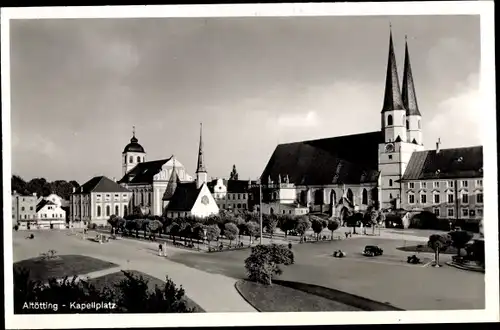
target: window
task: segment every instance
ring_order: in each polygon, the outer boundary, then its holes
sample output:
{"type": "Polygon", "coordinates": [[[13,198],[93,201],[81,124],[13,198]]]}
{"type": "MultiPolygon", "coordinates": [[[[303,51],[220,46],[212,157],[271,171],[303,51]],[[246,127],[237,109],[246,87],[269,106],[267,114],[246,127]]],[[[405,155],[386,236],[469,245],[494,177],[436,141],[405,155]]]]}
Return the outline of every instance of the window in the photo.
{"type": "Polygon", "coordinates": [[[483,186],[483,180],[482,179],[478,179],[477,181],[476,179],[476,186],[483,186]]]}
{"type": "Polygon", "coordinates": [[[463,192],[462,195],[462,202],[463,204],[467,204],[469,202],[469,198],[467,197],[469,197],[467,192],[463,192]]]}
{"type": "Polygon", "coordinates": [[[467,180],[463,180],[461,183],[461,186],[464,187],[468,187],[468,181],[467,180]]]}
{"type": "Polygon", "coordinates": [[[393,125],[393,119],[392,115],[388,115],[387,119],[387,123],[389,126],[393,125]]]}
{"type": "Polygon", "coordinates": [[[239,202],[237,205],[238,210],[239,209],[241,208],[241,204],[239,202]]]}
{"type": "Polygon", "coordinates": [[[228,193],[227,196],[229,201],[230,199],[231,201],[231,194],[228,193]]]}
{"type": "Polygon", "coordinates": [[[454,215],[454,210],[453,208],[449,208],[448,207],[447,212],[448,217],[453,217],[454,215]]]}
{"type": "Polygon", "coordinates": [[[285,214],[285,212],[287,211],[283,210],[282,213],[285,214]]]}
{"type": "Polygon", "coordinates": [[[367,205],[368,203],[368,193],[366,189],[363,189],[362,194],[362,203],[363,205],[367,205]]]}
{"type": "Polygon", "coordinates": [[[33,206],[30,206],[30,211],[33,211],[33,206]]]}
{"type": "Polygon", "coordinates": [[[133,163],[133,158],[134,157],[130,156],[129,161],[129,163],[133,163]]]}
{"type": "Polygon", "coordinates": [[[420,182],[420,187],[423,189],[427,188],[426,182],[420,182]]]}
{"type": "Polygon", "coordinates": [[[414,204],[415,202],[415,198],[414,194],[409,194],[408,197],[409,204],[414,204]]]}
{"type": "Polygon", "coordinates": [[[115,207],[115,215],[117,215],[118,217],[119,213],[119,207],[117,204],[115,207]]]}
{"type": "Polygon", "coordinates": [[[25,211],[25,207],[23,205],[21,208],[21,211],[25,211]]]}
{"type": "Polygon", "coordinates": [[[406,120],[406,129],[410,129],[410,125],[408,120],[406,120]]]}
{"type": "Polygon", "coordinates": [[[434,213],[438,218],[440,215],[440,209],[438,208],[434,208],[434,213]]]}
{"type": "Polygon", "coordinates": [[[247,199],[247,194],[243,194],[243,199],[247,199]]]}
{"type": "Polygon", "coordinates": [[[483,215],[483,209],[479,208],[475,210],[477,211],[476,212],[478,217],[482,217],[483,215]]]}
{"type": "Polygon", "coordinates": [[[393,184],[393,180],[391,179],[389,179],[389,186],[392,186],[393,184]]]}
{"type": "Polygon", "coordinates": [[[421,194],[420,199],[422,204],[426,204],[427,202],[426,198],[426,194],[421,194]]]}
{"type": "Polygon", "coordinates": [[[450,180],[449,182],[448,180],[448,186],[449,188],[453,188],[454,186],[454,181],[450,180]]]}
{"type": "Polygon", "coordinates": [[[477,193],[476,197],[476,201],[478,204],[482,204],[483,202],[483,193],[477,193]]]}
{"type": "Polygon", "coordinates": [[[388,155],[388,159],[391,160],[392,160],[392,155],[388,155]]]}
{"type": "Polygon", "coordinates": [[[237,197],[239,199],[241,199],[241,194],[238,194],[237,197]]]}
{"type": "Polygon", "coordinates": [[[224,204],[222,204],[222,208],[225,209],[226,207],[226,205],[224,204]]]}
{"type": "Polygon", "coordinates": [[[439,204],[440,202],[440,195],[437,193],[435,193],[434,196],[434,202],[435,204],[439,204]]]}
{"type": "Polygon", "coordinates": [[[137,163],[140,163],[141,161],[141,159],[138,155],[137,157],[137,163]]]}
{"type": "Polygon", "coordinates": [[[409,188],[412,189],[414,189],[415,185],[415,183],[414,182],[410,182],[409,184],[409,188]]]}
{"type": "Polygon", "coordinates": [[[435,188],[439,188],[439,181],[435,181],[434,183],[433,181],[433,187],[435,188]]]}
{"type": "Polygon", "coordinates": [[[418,129],[421,129],[421,122],[422,121],[418,120],[418,129]]]}
{"type": "Polygon", "coordinates": [[[106,207],[106,215],[107,217],[110,216],[111,210],[110,211],[110,207],[108,204],[106,207]]]}
{"type": "Polygon", "coordinates": [[[97,206],[97,217],[101,217],[101,206],[97,206]]]}
{"type": "Polygon", "coordinates": [[[393,198],[393,197],[392,193],[390,193],[389,198],[391,201],[393,198]]]}
{"type": "Polygon", "coordinates": [[[452,193],[448,193],[450,194],[447,194],[447,202],[450,204],[454,203],[454,195],[452,193]]]}
{"type": "Polygon", "coordinates": [[[292,214],[292,212],[293,211],[289,210],[289,214],[292,214]]]}
{"type": "Polygon", "coordinates": [[[122,197],[124,199],[128,198],[127,197],[127,194],[123,194],[122,197]]]}
{"type": "Polygon", "coordinates": [[[245,204],[241,204],[243,205],[243,209],[246,209],[247,207],[247,205],[245,204]]]}
{"type": "Polygon", "coordinates": [[[465,217],[469,217],[469,209],[465,208],[463,209],[462,210],[462,216],[465,217]]]}
{"type": "Polygon", "coordinates": [[[114,196],[115,198],[119,198],[119,194],[115,194],[114,196]]]}
{"type": "Polygon", "coordinates": [[[128,208],[127,205],[124,205],[124,209],[123,213],[124,211],[123,215],[126,216],[128,212],[128,208]]]}

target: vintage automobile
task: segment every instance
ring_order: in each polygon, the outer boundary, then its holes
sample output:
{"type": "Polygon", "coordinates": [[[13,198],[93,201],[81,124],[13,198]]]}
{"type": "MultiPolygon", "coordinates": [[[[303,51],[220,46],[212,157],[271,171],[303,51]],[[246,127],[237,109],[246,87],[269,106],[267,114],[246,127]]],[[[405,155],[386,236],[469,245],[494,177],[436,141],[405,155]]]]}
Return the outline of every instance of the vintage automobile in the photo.
{"type": "Polygon", "coordinates": [[[370,245],[366,245],[364,250],[363,253],[363,255],[371,257],[376,256],[382,255],[383,254],[383,250],[377,246],[370,245]]]}
{"type": "Polygon", "coordinates": [[[333,257],[340,258],[346,257],[346,253],[340,250],[336,251],[334,251],[333,256],[333,257]]]}

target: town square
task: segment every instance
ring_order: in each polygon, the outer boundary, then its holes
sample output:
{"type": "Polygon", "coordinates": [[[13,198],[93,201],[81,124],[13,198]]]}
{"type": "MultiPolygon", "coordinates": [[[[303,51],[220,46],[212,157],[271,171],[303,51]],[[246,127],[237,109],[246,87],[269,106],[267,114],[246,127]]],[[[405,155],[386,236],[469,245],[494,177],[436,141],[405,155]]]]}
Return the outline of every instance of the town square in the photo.
{"type": "Polygon", "coordinates": [[[4,197],[4,219],[12,236],[13,314],[83,314],[331,312],[478,311],[487,309],[487,245],[488,229],[497,219],[489,211],[487,151],[477,106],[480,98],[481,33],[479,16],[423,16],[179,17],[10,20],[11,132],[12,161],[8,193],[4,197]]]}

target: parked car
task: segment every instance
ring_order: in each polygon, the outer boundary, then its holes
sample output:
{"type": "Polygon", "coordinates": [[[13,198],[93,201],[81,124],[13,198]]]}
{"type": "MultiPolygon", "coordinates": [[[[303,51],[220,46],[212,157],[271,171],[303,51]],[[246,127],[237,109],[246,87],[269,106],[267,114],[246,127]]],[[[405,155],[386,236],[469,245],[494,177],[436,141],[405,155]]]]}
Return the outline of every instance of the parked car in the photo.
{"type": "Polygon", "coordinates": [[[378,256],[383,254],[383,250],[377,246],[369,245],[367,246],[365,246],[365,248],[363,252],[363,255],[372,257],[374,256],[378,256]]]}

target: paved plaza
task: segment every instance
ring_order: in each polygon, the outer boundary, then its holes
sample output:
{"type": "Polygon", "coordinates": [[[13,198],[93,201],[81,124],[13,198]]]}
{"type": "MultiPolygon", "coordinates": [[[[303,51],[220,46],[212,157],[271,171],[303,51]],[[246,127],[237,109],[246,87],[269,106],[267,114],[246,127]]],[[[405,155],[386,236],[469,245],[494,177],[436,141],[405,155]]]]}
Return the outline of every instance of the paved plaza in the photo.
{"type": "MultiPolygon", "coordinates": [[[[421,231],[383,229],[380,236],[372,237],[357,235],[351,238],[331,241],[301,244],[294,244],[295,264],[284,268],[284,272],[280,279],[307,283],[328,287],[382,302],[386,302],[403,309],[410,310],[484,309],[484,274],[462,270],[446,266],[445,262],[451,259],[450,255],[441,254],[441,262],[444,266],[440,268],[430,267],[429,262],[434,256],[430,253],[420,253],[419,257],[426,262],[420,265],[411,265],[406,263],[406,257],[414,253],[404,252],[396,248],[425,243],[429,233],[421,231]],[[364,245],[377,245],[384,250],[384,256],[369,258],[360,255],[364,245]],[[341,249],[347,253],[347,257],[342,259],[332,258],[332,252],[341,249]]],[[[53,248],[59,254],[81,254],[116,263],[123,269],[134,269],[161,279],[168,275],[176,284],[184,287],[188,296],[208,312],[248,312],[255,311],[235,290],[234,285],[237,280],[245,278],[244,260],[250,253],[250,249],[208,253],[203,253],[175,248],[171,246],[167,247],[168,259],[157,256],[157,243],[128,239],[114,240],[109,243],[101,244],[82,239],[80,236],[63,231],[35,232],[35,239],[29,240],[25,239],[27,232],[13,232],[14,254],[14,262],[36,256],[53,248]]]]}

